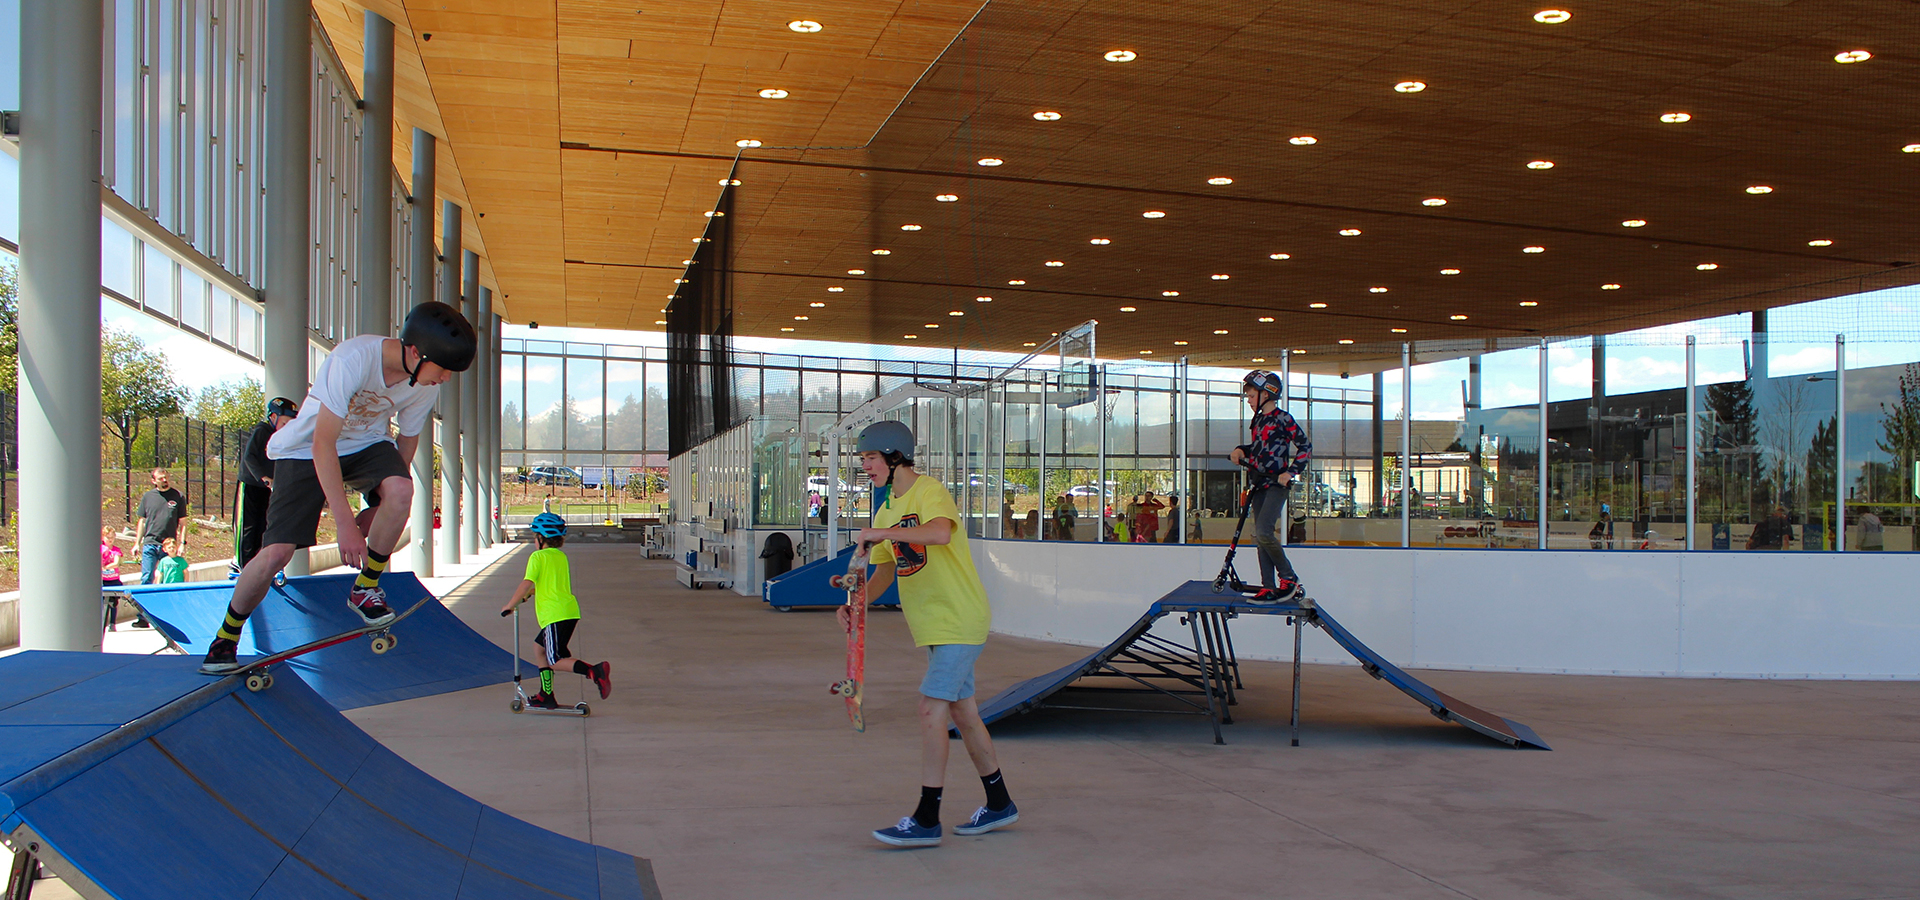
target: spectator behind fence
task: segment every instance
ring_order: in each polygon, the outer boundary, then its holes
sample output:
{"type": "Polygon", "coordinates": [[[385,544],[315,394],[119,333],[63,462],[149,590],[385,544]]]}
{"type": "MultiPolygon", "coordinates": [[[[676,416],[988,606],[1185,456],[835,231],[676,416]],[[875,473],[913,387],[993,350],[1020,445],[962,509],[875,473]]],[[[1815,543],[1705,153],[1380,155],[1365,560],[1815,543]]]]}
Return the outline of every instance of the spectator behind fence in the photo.
{"type": "Polygon", "coordinates": [[[1166,517],[1169,523],[1165,534],[1159,540],[1164,543],[1179,543],[1180,513],[1180,497],[1176,494],[1170,494],[1165,505],[1166,517]]]}
{"type": "Polygon", "coordinates": [[[1747,542],[1746,549],[1753,550],[1783,550],[1793,538],[1792,527],[1788,517],[1787,508],[1783,505],[1775,505],[1769,518],[1758,524],[1747,542]]]}
{"type": "Polygon", "coordinates": [[[1862,514],[1859,519],[1861,534],[1859,549],[1863,551],[1884,551],[1884,526],[1882,521],[1873,510],[1869,509],[1862,514]]]}
{"type": "Polygon", "coordinates": [[[180,492],[171,488],[169,474],[165,469],[155,468],[149,473],[153,488],[142,496],[139,507],[139,517],[136,524],[135,541],[140,550],[141,584],[154,584],[154,571],[164,554],[161,547],[162,541],[171,538],[180,539],[184,553],[184,542],[179,526],[189,513],[188,501],[180,492]]]}
{"type": "Polygon", "coordinates": [[[1167,507],[1157,499],[1153,491],[1147,491],[1137,505],[1134,520],[1134,542],[1157,542],[1160,524],[1158,512],[1167,507]]]}
{"type": "Polygon", "coordinates": [[[164,584],[185,583],[188,561],[181,550],[177,539],[169,538],[162,541],[161,546],[165,557],[158,565],[158,583],[164,584]]]}
{"type": "Polygon", "coordinates": [[[1018,536],[1024,539],[1034,539],[1040,534],[1040,509],[1036,507],[1026,513],[1024,526],[1018,536]]]}

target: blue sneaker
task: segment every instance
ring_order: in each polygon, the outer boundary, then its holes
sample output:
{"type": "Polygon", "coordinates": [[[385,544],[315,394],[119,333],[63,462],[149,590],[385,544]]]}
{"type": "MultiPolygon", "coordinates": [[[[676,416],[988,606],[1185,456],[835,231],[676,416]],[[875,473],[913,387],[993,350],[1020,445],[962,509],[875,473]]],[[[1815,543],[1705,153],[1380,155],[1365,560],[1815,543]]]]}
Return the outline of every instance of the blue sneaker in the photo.
{"type": "Polygon", "coordinates": [[[967,823],[956,826],[954,830],[957,835],[973,835],[982,834],[1017,822],[1019,818],[1017,807],[1010,802],[1005,809],[994,811],[983,806],[977,809],[967,823]]]}
{"type": "Polygon", "coordinates": [[[911,816],[903,817],[894,827],[872,831],[874,838],[889,845],[907,847],[937,846],[941,842],[942,832],[941,826],[922,827],[911,816]]]}

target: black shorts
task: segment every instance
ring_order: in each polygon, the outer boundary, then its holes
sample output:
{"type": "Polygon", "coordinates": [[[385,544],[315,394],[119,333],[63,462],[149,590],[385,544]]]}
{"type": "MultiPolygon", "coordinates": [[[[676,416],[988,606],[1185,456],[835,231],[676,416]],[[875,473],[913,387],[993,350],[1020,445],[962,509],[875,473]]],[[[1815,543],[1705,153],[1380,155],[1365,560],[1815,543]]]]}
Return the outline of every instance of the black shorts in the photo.
{"type": "Polygon", "coordinates": [[[544,657],[547,667],[552,667],[557,661],[571,656],[570,647],[570,640],[579,619],[567,619],[553,622],[541,629],[534,641],[544,649],[544,657]]]}
{"type": "MultiPolygon", "coordinates": [[[[311,459],[288,458],[275,461],[274,481],[260,545],[292,544],[301,549],[315,545],[319,515],[327,502],[311,459]]],[[[393,443],[380,441],[358,452],[340,458],[343,485],[348,489],[361,492],[369,507],[380,505],[378,486],[384,479],[392,477],[411,478],[411,471],[393,443]]],[[[335,511],[336,523],[352,522],[349,511],[335,511]]]]}

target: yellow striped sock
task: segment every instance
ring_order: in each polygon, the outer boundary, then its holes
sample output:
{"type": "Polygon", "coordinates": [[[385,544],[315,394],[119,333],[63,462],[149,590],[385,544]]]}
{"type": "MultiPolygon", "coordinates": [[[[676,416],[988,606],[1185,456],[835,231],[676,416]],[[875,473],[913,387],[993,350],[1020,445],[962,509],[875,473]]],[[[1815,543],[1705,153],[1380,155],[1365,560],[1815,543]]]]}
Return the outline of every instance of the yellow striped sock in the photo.
{"type": "Polygon", "coordinates": [[[216,638],[237,641],[241,636],[247,617],[239,615],[229,608],[222,627],[217,631],[216,638]]]}
{"type": "Polygon", "coordinates": [[[381,576],[389,563],[389,556],[380,554],[376,551],[368,549],[365,563],[354,583],[354,587],[365,588],[376,586],[381,576]]]}

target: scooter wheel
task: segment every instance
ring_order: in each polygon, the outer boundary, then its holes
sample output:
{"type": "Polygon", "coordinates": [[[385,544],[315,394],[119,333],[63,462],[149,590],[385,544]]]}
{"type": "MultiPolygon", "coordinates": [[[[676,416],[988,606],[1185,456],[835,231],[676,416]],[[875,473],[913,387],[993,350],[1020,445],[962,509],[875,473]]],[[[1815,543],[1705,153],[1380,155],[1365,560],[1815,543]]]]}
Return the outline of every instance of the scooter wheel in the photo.
{"type": "Polygon", "coordinates": [[[517,697],[510,700],[509,705],[510,710],[515,713],[520,713],[525,709],[523,701],[517,697]]]}
{"type": "Polygon", "coordinates": [[[589,705],[583,701],[576,704],[574,708],[584,717],[592,715],[589,705]]]}

